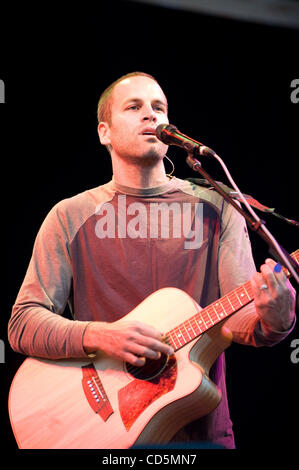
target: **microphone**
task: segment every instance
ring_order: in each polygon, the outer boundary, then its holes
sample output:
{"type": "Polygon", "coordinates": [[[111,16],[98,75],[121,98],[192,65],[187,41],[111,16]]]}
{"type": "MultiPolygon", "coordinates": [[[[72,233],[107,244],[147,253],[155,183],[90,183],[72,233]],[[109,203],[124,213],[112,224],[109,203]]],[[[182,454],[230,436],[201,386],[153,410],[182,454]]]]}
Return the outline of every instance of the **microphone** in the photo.
{"type": "Polygon", "coordinates": [[[180,132],[175,125],[168,124],[159,124],[156,129],[156,135],[159,140],[168,145],[175,145],[181,147],[189,153],[194,152],[200,155],[209,156],[215,156],[215,152],[211,149],[200,142],[197,141],[180,132]]]}

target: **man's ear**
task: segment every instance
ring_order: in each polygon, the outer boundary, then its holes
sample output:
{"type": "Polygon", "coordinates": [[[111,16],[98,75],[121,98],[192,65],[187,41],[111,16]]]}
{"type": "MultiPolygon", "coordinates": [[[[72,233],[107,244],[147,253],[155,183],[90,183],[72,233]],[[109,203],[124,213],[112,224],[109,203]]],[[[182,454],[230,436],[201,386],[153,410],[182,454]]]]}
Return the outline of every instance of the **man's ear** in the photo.
{"type": "Polygon", "coordinates": [[[100,122],[97,128],[100,141],[102,145],[106,145],[106,146],[110,144],[110,128],[107,122],[100,122]]]}

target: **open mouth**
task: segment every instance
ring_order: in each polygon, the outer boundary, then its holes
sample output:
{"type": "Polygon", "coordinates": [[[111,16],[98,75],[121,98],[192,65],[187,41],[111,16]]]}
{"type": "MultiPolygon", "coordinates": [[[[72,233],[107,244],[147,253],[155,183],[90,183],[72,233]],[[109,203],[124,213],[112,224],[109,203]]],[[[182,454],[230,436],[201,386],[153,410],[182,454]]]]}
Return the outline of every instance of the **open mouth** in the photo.
{"type": "Polygon", "coordinates": [[[141,135],[145,135],[154,136],[156,137],[156,134],[155,129],[149,128],[144,129],[141,133],[141,135]]]}

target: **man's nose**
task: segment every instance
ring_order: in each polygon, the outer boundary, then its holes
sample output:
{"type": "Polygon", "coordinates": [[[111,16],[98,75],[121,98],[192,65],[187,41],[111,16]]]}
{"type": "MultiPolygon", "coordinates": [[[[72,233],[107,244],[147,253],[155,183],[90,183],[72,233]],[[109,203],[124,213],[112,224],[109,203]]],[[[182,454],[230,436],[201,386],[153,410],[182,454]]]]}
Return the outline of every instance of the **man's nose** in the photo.
{"type": "Polygon", "coordinates": [[[158,120],[157,119],[156,115],[152,107],[151,106],[147,106],[143,108],[142,120],[147,121],[147,120],[156,122],[154,121],[158,120]]]}

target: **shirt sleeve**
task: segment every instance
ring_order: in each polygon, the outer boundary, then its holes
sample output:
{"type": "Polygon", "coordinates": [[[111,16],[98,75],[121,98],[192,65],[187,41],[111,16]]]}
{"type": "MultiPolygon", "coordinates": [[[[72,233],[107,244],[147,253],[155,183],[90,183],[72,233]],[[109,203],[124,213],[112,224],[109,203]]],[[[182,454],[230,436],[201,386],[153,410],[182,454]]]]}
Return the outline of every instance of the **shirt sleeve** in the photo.
{"type": "Polygon", "coordinates": [[[31,259],[25,277],[14,304],[8,326],[8,336],[11,347],[17,352],[28,355],[56,359],[70,357],[86,357],[83,347],[83,338],[84,332],[89,322],[85,322],[67,319],[62,316],[69,298],[72,282],[72,269],[69,248],[69,241],[63,212],[58,203],[50,212],[44,221],[36,238],[31,259]]]}
{"type": "MultiPolygon", "coordinates": [[[[221,232],[219,248],[218,267],[218,272],[221,296],[240,286],[252,278],[256,271],[256,267],[253,259],[252,250],[245,219],[235,208],[224,201],[223,207],[221,232]]],[[[227,319],[224,325],[233,333],[233,341],[242,344],[256,346],[272,346],[283,340],[290,333],[294,327],[295,321],[289,330],[281,332],[273,330],[261,320],[256,311],[253,300],[227,319]]]]}

